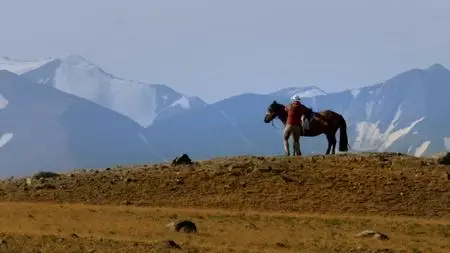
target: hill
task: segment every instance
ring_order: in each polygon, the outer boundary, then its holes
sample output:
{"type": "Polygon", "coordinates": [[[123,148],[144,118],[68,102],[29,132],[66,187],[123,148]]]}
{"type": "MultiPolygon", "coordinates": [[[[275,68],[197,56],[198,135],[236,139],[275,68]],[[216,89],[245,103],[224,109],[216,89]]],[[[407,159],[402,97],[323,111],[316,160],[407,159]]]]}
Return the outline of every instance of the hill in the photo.
{"type": "Polygon", "coordinates": [[[34,83],[23,77],[7,71],[1,70],[0,76],[0,176],[25,175],[40,170],[60,170],[90,166],[108,166],[115,164],[141,162],[147,162],[149,155],[152,151],[142,134],[141,127],[133,121],[115,112],[84,99],[65,93],[53,88],[34,83]]]}
{"type": "Polygon", "coordinates": [[[48,178],[14,178],[0,181],[0,224],[2,228],[0,236],[4,243],[0,247],[34,253],[38,248],[43,252],[151,252],[170,252],[163,240],[174,239],[181,247],[180,252],[340,252],[370,253],[448,252],[450,248],[450,166],[436,164],[434,160],[414,157],[395,153],[366,153],[328,156],[292,157],[233,157],[199,161],[192,165],[177,165],[165,164],[107,168],[87,171],[76,170],[48,178]],[[200,233],[193,235],[184,235],[168,229],[165,225],[175,219],[190,219],[197,223],[200,233]],[[388,234],[389,240],[379,241],[372,239],[356,238],[355,234],[368,229],[374,229],[388,234]]]}
{"type": "Polygon", "coordinates": [[[387,215],[406,215],[418,217],[441,217],[450,218],[450,180],[446,177],[450,170],[448,166],[435,164],[429,160],[394,154],[384,154],[348,155],[299,157],[253,157],[219,158],[211,160],[199,161],[197,165],[174,167],[165,164],[153,165],[144,165],[131,168],[124,168],[65,174],[58,179],[50,179],[46,184],[53,185],[55,189],[40,189],[37,194],[33,187],[27,186],[24,179],[7,183],[1,195],[2,200],[29,201],[47,201],[94,204],[118,204],[125,202],[141,206],[160,206],[181,207],[247,209],[253,210],[337,213],[387,215]]]}

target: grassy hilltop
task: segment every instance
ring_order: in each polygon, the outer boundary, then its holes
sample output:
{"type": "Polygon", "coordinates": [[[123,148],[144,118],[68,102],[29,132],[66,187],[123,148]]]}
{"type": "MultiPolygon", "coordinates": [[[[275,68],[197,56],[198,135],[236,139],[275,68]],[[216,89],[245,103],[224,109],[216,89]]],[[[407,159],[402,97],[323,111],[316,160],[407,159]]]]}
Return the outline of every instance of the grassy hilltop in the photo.
{"type": "Polygon", "coordinates": [[[162,244],[163,240],[174,240],[182,248],[171,250],[181,252],[450,252],[450,166],[436,164],[433,160],[389,153],[372,154],[351,154],[328,156],[290,157],[229,157],[197,162],[193,165],[172,166],[168,164],[148,165],[71,172],[48,178],[16,179],[3,180],[0,184],[0,252],[92,252],[164,252],[170,250],[162,244]],[[177,219],[188,219],[196,223],[199,231],[195,235],[170,230],[165,224],[177,219]],[[386,234],[390,240],[354,237],[363,230],[376,230],[386,234]]]}

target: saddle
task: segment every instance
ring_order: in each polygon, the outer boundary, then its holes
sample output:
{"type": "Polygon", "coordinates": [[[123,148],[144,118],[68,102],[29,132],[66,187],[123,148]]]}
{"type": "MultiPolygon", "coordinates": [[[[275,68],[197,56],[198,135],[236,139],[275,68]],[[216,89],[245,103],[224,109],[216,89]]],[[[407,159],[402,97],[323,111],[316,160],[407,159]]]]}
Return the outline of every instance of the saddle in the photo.
{"type": "Polygon", "coordinates": [[[321,118],[321,115],[311,109],[311,108],[304,106],[305,110],[307,111],[305,115],[303,115],[301,120],[302,122],[302,128],[306,131],[310,130],[313,122],[316,121],[318,121],[325,125],[328,125],[328,123],[321,118]]]}

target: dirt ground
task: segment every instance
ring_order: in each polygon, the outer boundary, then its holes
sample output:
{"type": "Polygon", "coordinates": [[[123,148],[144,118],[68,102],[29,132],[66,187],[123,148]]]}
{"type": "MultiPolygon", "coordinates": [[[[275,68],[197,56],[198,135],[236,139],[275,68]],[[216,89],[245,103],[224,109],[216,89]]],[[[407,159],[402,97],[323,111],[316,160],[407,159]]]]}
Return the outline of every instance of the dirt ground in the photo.
{"type": "Polygon", "coordinates": [[[20,178],[0,181],[0,252],[165,252],[169,250],[160,242],[171,239],[179,244],[182,249],[172,249],[173,252],[406,252],[450,252],[450,166],[438,165],[432,160],[388,153],[376,154],[352,154],[328,156],[296,157],[237,157],[198,161],[195,165],[173,166],[168,164],[129,166],[70,172],[49,178],[20,178]],[[198,234],[187,234],[173,231],[165,226],[168,222],[180,218],[193,220],[199,228],[198,234]],[[354,237],[363,230],[375,230],[388,234],[389,240],[354,237]]]}

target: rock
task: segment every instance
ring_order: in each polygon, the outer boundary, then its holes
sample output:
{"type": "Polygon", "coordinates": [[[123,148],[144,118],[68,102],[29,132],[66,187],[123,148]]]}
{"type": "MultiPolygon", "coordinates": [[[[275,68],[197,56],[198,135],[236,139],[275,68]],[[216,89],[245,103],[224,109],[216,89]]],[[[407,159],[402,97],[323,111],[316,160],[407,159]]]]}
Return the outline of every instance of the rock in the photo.
{"type": "Polygon", "coordinates": [[[32,183],[32,178],[26,178],[26,183],[27,185],[31,185],[32,183]]]}
{"type": "Polygon", "coordinates": [[[52,184],[46,183],[41,183],[35,186],[36,191],[37,190],[52,189],[56,189],[56,186],[52,184]]]}
{"type": "Polygon", "coordinates": [[[181,246],[177,244],[177,243],[172,240],[166,240],[161,242],[156,246],[159,248],[178,249],[181,249],[181,246]]]}
{"type": "Polygon", "coordinates": [[[362,232],[355,235],[357,237],[368,238],[372,238],[382,240],[389,240],[388,236],[380,232],[375,231],[371,230],[364,230],[366,231],[362,231],[362,232]]]}
{"type": "Polygon", "coordinates": [[[278,247],[283,248],[287,248],[287,244],[286,246],[285,244],[281,242],[277,242],[275,245],[278,247]]]}
{"type": "Polygon", "coordinates": [[[258,230],[257,226],[255,224],[251,223],[246,223],[245,226],[247,229],[256,230],[258,230]]]}
{"type": "Polygon", "coordinates": [[[132,203],[131,202],[127,200],[123,200],[122,202],[121,200],[121,205],[131,205],[132,203]]]}
{"type": "Polygon", "coordinates": [[[191,221],[187,220],[180,220],[182,221],[172,222],[166,225],[166,227],[169,227],[173,229],[178,232],[192,233],[196,233],[197,232],[197,228],[195,224],[191,221]]]}
{"type": "Polygon", "coordinates": [[[47,171],[41,171],[36,173],[31,177],[36,179],[43,178],[52,178],[59,177],[59,174],[53,172],[47,171]]]}
{"type": "Polygon", "coordinates": [[[190,157],[186,154],[182,154],[180,157],[176,157],[172,162],[172,165],[180,165],[184,164],[188,165],[193,164],[193,163],[190,157]]]}

